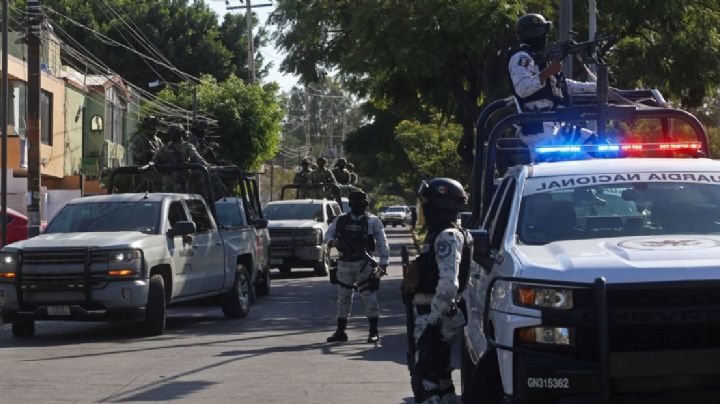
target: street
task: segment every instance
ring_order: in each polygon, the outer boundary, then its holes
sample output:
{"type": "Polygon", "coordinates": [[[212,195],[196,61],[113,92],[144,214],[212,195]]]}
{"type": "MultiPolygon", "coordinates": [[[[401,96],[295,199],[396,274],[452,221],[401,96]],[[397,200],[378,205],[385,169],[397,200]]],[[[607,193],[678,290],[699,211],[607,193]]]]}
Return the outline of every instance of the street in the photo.
{"type": "Polygon", "coordinates": [[[311,269],[297,269],[285,277],[274,271],[270,297],[258,299],[246,320],[226,321],[219,307],[210,304],[188,305],[170,308],[166,334],[151,338],[143,337],[129,325],[104,323],[38,322],[36,337],[26,340],[13,338],[6,324],[0,333],[1,402],[131,402],[154,401],[233,403],[412,403],[409,375],[405,363],[406,346],[404,324],[404,311],[399,292],[401,277],[399,250],[403,244],[413,245],[408,229],[387,227],[387,232],[391,250],[389,276],[383,279],[380,292],[382,346],[367,345],[367,322],[361,302],[356,295],[348,331],[350,342],[343,344],[325,344],[325,339],[335,328],[335,290],[326,279],[313,277],[311,269]]]}

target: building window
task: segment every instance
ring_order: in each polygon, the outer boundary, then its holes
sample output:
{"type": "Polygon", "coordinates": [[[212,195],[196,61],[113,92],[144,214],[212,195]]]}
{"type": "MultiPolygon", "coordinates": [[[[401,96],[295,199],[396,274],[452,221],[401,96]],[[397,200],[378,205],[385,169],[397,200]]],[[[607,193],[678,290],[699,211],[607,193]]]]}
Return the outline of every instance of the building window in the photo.
{"type": "Polygon", "coordinates": [[[40,116],[40,127],[41,143],[48,145],[52,145],[52,122],[52,110],[53,100],[51,94],[42,90],[40,100],[41,105],[40,116]]]}
{"type": "Polygon", "coordinates": [[[126,102],[117,94],[119,93],[112,88],[106,91],[106,122],[107,122],[105,134],[107,140],[113,143],[123,145],[125,141],[125,128],[127,112],[126,102]]]}

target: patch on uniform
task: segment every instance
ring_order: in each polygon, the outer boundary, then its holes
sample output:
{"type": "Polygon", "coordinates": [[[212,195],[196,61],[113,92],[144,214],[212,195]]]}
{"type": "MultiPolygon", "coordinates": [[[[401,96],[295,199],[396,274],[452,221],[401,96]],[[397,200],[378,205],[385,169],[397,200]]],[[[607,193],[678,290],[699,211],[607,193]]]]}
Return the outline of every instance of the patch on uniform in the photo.
{"type": "Polygon", "coordinates": [[[518,65],[522,67],[527,69],[532,63],[532,59],[530,57],[522,56],[518,58],[518,65]]]}
{"type": "Polygon", "coordinates": [[[441,258],[444,258],[450,255],[451,250],[451,246],[449,242],[445,241],[442,241],[438,243],[437,248],[437,256],[441,258]]]}

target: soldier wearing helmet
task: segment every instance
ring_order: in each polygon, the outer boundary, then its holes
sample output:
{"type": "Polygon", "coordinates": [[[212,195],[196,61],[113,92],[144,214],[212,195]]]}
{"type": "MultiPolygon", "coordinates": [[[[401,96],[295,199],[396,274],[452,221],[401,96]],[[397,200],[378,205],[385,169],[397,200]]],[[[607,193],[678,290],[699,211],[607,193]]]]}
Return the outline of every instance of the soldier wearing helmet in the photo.
{"type": "Polygon", "coordinates": [[[131,146],[131,150],[133,161],[133,165],[142,166],[148,164],[163,147],[163,141],[157,136],[158,128],[160,121],[156,116],[147,116],[142,120],[140,132],[135,135],[131,146]]]}
{"type": "MultiPolygon", "coordinates": [[[[154,164],[169,165],[179,165],[187,163],[194,163],[201,164],[207,167],[209,165],[198,153],[194,146],[186,142],[185,138],[187,134],[182,125],[178,124],[171,124],[167,130],[167,134],[170,141],[156,154],[153,160],[154,164]]],[[[185,172],[173,172],[169,175],[163,176],[163,189],[167,192],[189,192],[188,180],[190,176],[185,172]]],[[[197,177],[196,182],[201,182],[198,173],[194,172],[192,176],[197,177]]]]}
{"type": "Polygon", "coordinates": [[[356,172],[354,170],[354,164],[350,163],[347,164],[347,169],[349,173],[350,179],[350,185],[356,185],[358,181],[358,176],[356,172]]]}
{"type": "MultiPolygon", "coordinates": [[[[376,290],[378,290],[380,274],[386,272],[389,256],[389,250],[383,226],[379,218],[366,212],[368,205],[367,195],[361,191],[355,191],[350,193],[348,198],[351,211],[336,217],[328,229],[325,240],[328,245],[337,248],[340,254],[336,271],[336,282],[338,286],[337,315],[337,329],[331,336],[327,338],[327,342],[344,342],[349,339],[345,331],[347,324],[347,319],[350,314],[354,290],[357,289],[364,304],[369,325],[368,343],[379,343],[378,325],[379,317],[379,309],[376,290]],[[380,256],[379,264],[380,270],[374,268],[371,259],[373,252],[380,256]]],[[[331,283],[334,276],[331,272],[331,283]]]]}
{"type": "MultiPolygon", "coordinates": [[[[299,171],[295,175],[293,181],[294,184],[303,185],[308,185],[312,184],[311,178],[313,171],[310,167],[311,163],[310,158],[304,158],[301,162],[299,171]]],[[[306,198],[310,196],[310,192],[306,189],[300,188],[298,190],[298,198],[306,198]]]]}
{"type": "MultiPolygon", "coordinates": [[[[324,157],[320,157],[316,160],[318,168],[312,172],[310,176],[312,184],[338,184],[333,174],[330,170],[325,167],[327,161],[324,157]]],[[[315,196],[320,199],[324,197],[332,200],[332,194],[329,189],[325,189],[325,191],[318,189],[318,190],[315,196]]]]}
{"type": "Polygon", "coordinates": [[[337,161],[332,172],[338,184],[343,185],[350,185],[350,172],[346,169],[347,165],[347,161],[343,158],[337,159],[337,161]]]}
{"type": "MultiPolygon", "coordinates": [[[[552,110],[563,106],[571,93],[587,93],[596,91],[596,83],[579,82],[565,78],[562,73],[562,60],[556,60],[549,63],[538,63],[533,56],[545,49],[547,42],[547,36],[550,30],[552,23],[539,14],[528,14],[521,17],[516,24],[516,33],[520,46],[509,53],[508,68],[512,85],[512,92],[523,112],[552,110]]],[[[520,137],[532,152],[536,146],[552,144],[561,127],[552,122],[522,123],[520,137]]],[[[589,131],[584,131],[581,137],[586,138],[593,134],[589,131]]]]}
{"type": "Polygon", "coordinates": [[[414,335],[416,350],[416,364],[412,378],[412,386],[416,403],[452,403],[459,402],[452,382],[450,362],[452,342],[460,333],[465,322],[460,295],[465,286],[472,253],[471,237],[457,225],[457,217],[467,202],[467,195],[458,181],[447,178],[436,178],[428,182],[423,181],[418,192],[428,229],[428,233],[423,246],[423,252],[417,259],[417,284],[413,300],[415,319],[414,335]]]}
{"type": "Polygon", "coordinates": [[[218,157],[218,151],[219,145],[215,142],[211,142],[206,138],[206,134],[208,126],[208,121],[203,117],[194,119],[190,128],[191,133],[187,141],[187,142],[195,147],[199,155],[209,163],[213,165],[220,165],[226,163],[218,157]]]}

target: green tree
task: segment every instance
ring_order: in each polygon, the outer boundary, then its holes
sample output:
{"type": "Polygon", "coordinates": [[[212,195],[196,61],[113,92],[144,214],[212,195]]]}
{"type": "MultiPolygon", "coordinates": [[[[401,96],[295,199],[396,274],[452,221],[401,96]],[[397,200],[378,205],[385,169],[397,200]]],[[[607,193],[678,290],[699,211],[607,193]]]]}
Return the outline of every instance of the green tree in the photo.
{"type": "MultiPolygon", "coordinates": [[[[90,2],[83,0],[58,0],[47,5],[46,12],[51,22],[57,26],[59,36],[75,46],[66,36],[72,38],[128,81],[141,85],[159,78],[169,81],[182,81],[186,78],[152,61],[148,61],[115,43],[123,44],[194,76],[210,74],[222,81],[233,74],[246,79],[247,75],[245,27],[243,14],[228,15],[221,26],[216,15],[203,0],[159,0],[151,1],[121,0],[99,0],[90,2]],[[66,16],[110,39],[106,40],[71,21],[66,16]]],[[[259,50],[268,40],[266,31],[261,28],[256,36],[256,67],[260,78],[268,71],[259,50]]]]}
{"type": "MultiPolygon", "coordinates": [[[[212,136],[217,136],[213,140],[221,145],[220,152],[222,158],[230,160],[244,170],[255,170],[277,153],[278,149],[283,114],[278,86],[274,83],[263,85],[248,85],[238,77],[231,75],[226,81],[218,81],[210,76],[204,76],[197,88],[197,100],[199,110],[218,121],[212,127],[212,136]]],[[[187,109],[191,108],[191,86],[186,82],[178,92],[167,88],[159,93],[160,98],[187,109]]]]}

